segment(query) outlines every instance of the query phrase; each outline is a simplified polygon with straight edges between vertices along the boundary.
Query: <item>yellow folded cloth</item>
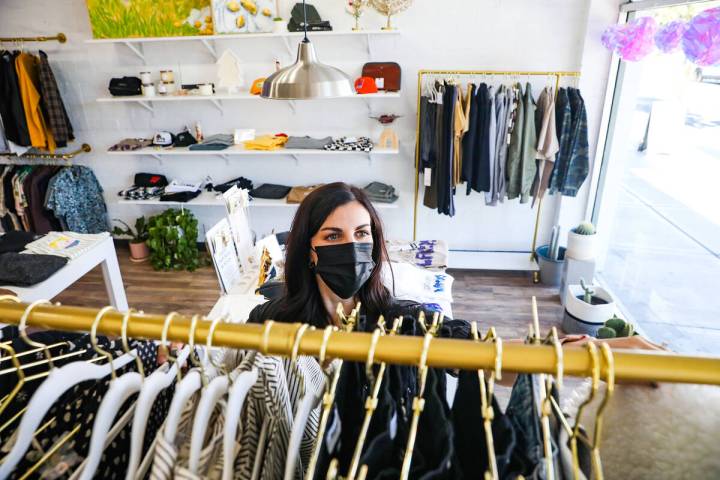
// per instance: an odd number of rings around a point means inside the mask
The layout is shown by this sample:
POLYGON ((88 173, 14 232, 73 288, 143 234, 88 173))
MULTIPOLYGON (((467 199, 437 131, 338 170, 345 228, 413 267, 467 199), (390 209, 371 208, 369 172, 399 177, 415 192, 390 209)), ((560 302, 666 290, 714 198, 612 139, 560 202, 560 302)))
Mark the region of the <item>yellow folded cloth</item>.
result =
POLYGON ((282 148, 289 138, 285 136, 268 135, 264 135, 255 138, 254 140, 244 141, 244 148, 248 150, 276 150, 282 148))

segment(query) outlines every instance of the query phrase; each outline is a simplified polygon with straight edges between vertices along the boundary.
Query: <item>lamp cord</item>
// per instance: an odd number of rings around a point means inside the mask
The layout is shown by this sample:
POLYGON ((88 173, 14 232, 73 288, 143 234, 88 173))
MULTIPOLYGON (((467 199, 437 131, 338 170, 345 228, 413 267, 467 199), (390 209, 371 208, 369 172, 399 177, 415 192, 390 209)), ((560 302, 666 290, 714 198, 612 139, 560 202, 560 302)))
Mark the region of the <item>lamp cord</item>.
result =
POLYGON ((304 38, 303 42, 306 43, 309 41, 307 35, 307 19, 306 8, 306 4, 305 0, 303 0, 303 13, 304 19, 303 23, 304 31, 304 38))

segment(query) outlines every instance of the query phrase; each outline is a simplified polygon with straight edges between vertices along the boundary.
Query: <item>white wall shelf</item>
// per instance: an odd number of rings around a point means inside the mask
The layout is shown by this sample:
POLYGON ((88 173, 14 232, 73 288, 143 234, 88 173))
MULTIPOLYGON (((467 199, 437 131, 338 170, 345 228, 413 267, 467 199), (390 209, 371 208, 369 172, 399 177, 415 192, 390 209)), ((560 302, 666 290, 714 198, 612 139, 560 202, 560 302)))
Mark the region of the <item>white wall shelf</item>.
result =
MULTIPOLYGON (((270 100, 264 99, 258 95, 252 95, 248 93, 232 94, 196 95, 173 95, 146 97, 141 95, 131 96, 105 96, 97 98, 96 101, 102 103, 137 103, 151 112, 154 112, 154 102, 180 102, 207 101, 211 102, 224 114, 222 101, 266 101, 271 102, 277 100, 270 100)), ((379 92, 371 94, 357 94, 350 97, 339 97, 326 100, 343 100, 348 99, 369 101, 379 99, 395 99, 400 98, 401 92, 379 92)), ((292 110, 295 111, 295 100, 289 100, 288 103, 292 110)), ((310 100, 299 101, 302 102, 309 102, 310 100)), ((368 110, 370 110, 370 106, 368 102, 368 110)))
MULTIPOLYGON (((248 40, 262 38, 277 38, 283 41, 291 57, 295 52, 290 40, 295 38, 299 38, 304 34, 300 32, 283 32, 281 33, 257 33, 235 34, 225 34, 190 36, 164 37, 124 38, 90 39, 85 42, 89 44, 123 44, 145 63, 144 44, 175 42, 200 42, 205 46, 214 59, 218 59, 218 51, 215 41, 225 41, 248 40)), ((374 30, 309 32, 308 36, 312 38, 319 37, 356 36, 366 38, 368 55, 372 55, 372 37, 387 36, 396 36, 400 34, 399 30, 374 30)))
MULTIPOLYGON (((188 202, 162 202, 158 198, 147 200, 134 200, 122 199, 117 202, 122 205, 148 205, 172 207, 176 206, 213 207, 224 207, 224 201, 221 194, 214 192, 207 192, 203 191, 198 197, 188 202)), ((266 199, 253 199, 250 203, 250 208, 259 208, 263 207, 270 208, 275 208, 296 209, 300 204, 288 204, 285 199, 276 200, 266 199)), ((389 204, 383 203, 372 203, 376 208, 383 209, 393 209, 398 208, 397 202, 389 204)))
POLYGON ((240 145, 236 145, 223 150, 214 151, 210 150, 201 151, 195 150, 190 150, 186 147, 177 147, 165 149, 150 147, 132 151, 106 151, 109 156, 150 156, 162 163, 164 157, 200 157, 217 156, 229 163, 230 157, 273 157, 288 156, 293 158, 297 165, 300 157, 332 156, 339 157, 366 157, 370 165, 376 156, 388 156, 400 154, 400 149, 374 148, 371 152, 351 151, 341 151, 310 149, 281 149, 269 151, 249 150, 240 145))

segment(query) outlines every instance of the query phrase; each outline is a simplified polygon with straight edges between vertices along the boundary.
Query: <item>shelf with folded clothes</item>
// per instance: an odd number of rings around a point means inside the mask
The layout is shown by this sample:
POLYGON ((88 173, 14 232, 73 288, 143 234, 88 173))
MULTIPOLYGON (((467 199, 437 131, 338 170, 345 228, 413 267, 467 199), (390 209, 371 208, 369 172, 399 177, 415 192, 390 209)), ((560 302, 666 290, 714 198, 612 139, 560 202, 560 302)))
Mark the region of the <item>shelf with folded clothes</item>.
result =
MULTIPOLYGON (((199 196, 187 202, 162 201, 158 198, 145 200, 135 199, 122 199, 118 200, 119 204, 145 205, 174 206, 196 206, 219 207, 224 207, 225 205, 222 194, 215 192, 201 192, 199 196)), ((293 208, 297 208, 300 205, 296 203, 287 203, 285 199, 265 199, 253 198, 249 207, 293 208)), ((374 202, 373 204, 376 208, 383 209, 391 209, 398 208, 397 202, 393 203, 378 203, 374 202)))
POLYGON ((134 155, 158 157, 163 156, 206 156, 210 155, 231 156, 314 156, 366 154, 377 155, 398 155, 400 151, 399 148, 383 148, 375 147, 370 152, 358 151, 328 150, 320 149, 299 149, 281 148, 274 150, 260 150, 248 149, 241 145, 234 145, 225 149, 219 150, 190 150, 189 147, 173 147, 169 148, 155 147, 148 147, 135 150, 115 151, 107 151, 107 155, 114 155, 127 156, 134 155))

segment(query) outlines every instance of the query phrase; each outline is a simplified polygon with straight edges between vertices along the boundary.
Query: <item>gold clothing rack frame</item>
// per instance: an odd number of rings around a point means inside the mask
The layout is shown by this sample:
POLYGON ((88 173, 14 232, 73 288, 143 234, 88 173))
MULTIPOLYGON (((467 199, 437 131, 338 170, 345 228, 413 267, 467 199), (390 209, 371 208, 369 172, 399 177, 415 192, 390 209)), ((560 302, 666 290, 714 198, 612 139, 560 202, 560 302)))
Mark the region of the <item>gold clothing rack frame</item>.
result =
POLYGON ((84 153, 88 153, 92 151, 92 147, 88 143, 84 143, 77 149, 69 152, 59 153, 32 152, 21 155, 11 154, 0 154, 0 157, 4 157, 16 160, 34 159, 51 160, 70 160, 84 153))
MULTIPOLYGON (((419 144, 420 122, 420 106, 422 94, 423 77, 428 76, 510 76, 521 77, 525 76, 548 77, 555 77, 555 97, 560 87, 560 83, 563 78, 579 78, 582 72, 576 71, 518 71, 464 70, 418 70, 418 83, 416 125, 416 146, 419 144)), ((419 148, 416 147, 415 157, 415 185, 414 200, 413 223, 413 240, 417 240, 418 209, 419 191, 419 175, 420 171, 419 156, 419 148)), ((540 222, 540 218, 544 196, 538 201, 537 212, 533 232, 533 236, 530 255, 532 261, 536 262, 536 257, 535 252, 536 248, 540 222)), ((538 272, 535 272, 535 282, 539 281, 538 272)))
POLYGON ((4 43, 11 42, 15 43, 26 42, 41 42, 56 41, 60 43, 67 43, 67 38, 65 34, 61 32, 56 35, 52 36, 46 36, 24 37, 0 37, 0 43, 4 43))
MULTIPOLYGON (((666 352, 615 350, 614 355, 615 377, 620 380, 643 382, 667 382, 720 385, 720 357, 710 357, 679 355, 666 352)), ((211 340, 213 346, 256 350, 263 353, 286 356, 291 355, 300 323, 270 323, 263 324, 218 323, 211 340)), ((427 355, 427 366, 472 370, 493 369, 495 365, 495 344, 464 340, 436 338, 430 343, 427 355)), ((507 342, 502 345, 501 370, 520 373, 555 373, 557 368, 556 349, 550 345, 512 343, 507 342)), ((84 332, 90 331, 99 309, 54 305, 38 305, 30 311, 25 325, 63 331, 84 332)), ((418 365, 423 351, 424 338, 411 336, 380 336, 375 347, 374 361, 395 364, 418 365)), ((366 362, 373 341, 370 333, 345 332, 339 331, 331 335, 326 346, 327 357, 362 362, 366 362)), ((133 312, 128 319, 127 336, 131 338, 161 340, 166 316, 133 312)), ((591 360, 586 348, 563 347, 563 369, 566 375, 586 377, 591 375, 591 360)), ((171 341, 188 342, 192 324, 190 316, 175 315, 170 322, 166 338, 171 341)), ((324 330, 308 330, 302 335, 299 345, 299 354, 318 356, 323 346, 324 330)), ((121 336, 123 313, 110 311, 99 320, 97 332, 107 335, 121 336)), ((22 303, 0 301, 0 323, 18 324, 28 306, 22 303)), ((203 319, 197 322, 194 335, 194 344, 205 344, 212 322, 203 319)))

